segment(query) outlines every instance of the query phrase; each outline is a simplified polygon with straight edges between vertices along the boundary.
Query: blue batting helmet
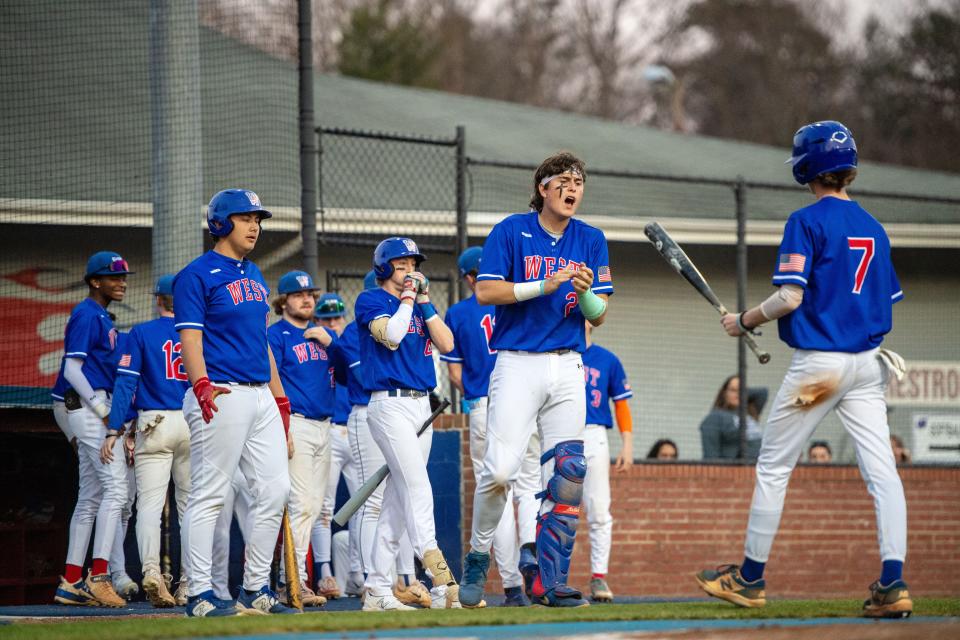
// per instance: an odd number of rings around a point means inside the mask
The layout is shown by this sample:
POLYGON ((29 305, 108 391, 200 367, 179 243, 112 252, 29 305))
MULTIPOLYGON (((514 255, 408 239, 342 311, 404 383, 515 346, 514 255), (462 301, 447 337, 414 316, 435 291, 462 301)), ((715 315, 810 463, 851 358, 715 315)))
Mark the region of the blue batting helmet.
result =
POLYGON ((174 295, 173 287, 175 275, 173 274, 167 274, 160 277, 157 281, 155 289, 155 295, 171 296, 174 295))
POLYGON ((794 135, 792 157, 786 161, 793 166, 793 175, 798 183, 807 184, 822 174, 857 168, 857 149, 855 141, 849 129, 838 121, 820 121, 803 126, 794 135))
POLYGON ((479 270, 482 254, 482 247, 469 247, 459 256, 457 264, 461 278, 472 272, 479 270))
POLYGON ((378 287, 376 274, 374 270, 370 270, 364 277, 363 284, 364 290, 373 289, 378 287))
POLYGON ((345 303, 338 293, 329 292, 322 295, 315 306, 314 317, 319 318, 333 318, 345 316, 345 303))
POLYGON ((403 237, 390 237, 380 242, 375 249, 373 263, 374 271, 377 278, 383 280, 389 278, 392 274, 394 269, 390 261, 397 258, 406 257, 414 257, 418 269, 421 262, 426 261, 426 256, 421 253, 413 240, 403 237))
POLYGON ((282 295, 289 294, 301 291, 312 291, 317 289, 310 275, 303 271, 298 271, 294 270, 285 274, 279 279, 278 286, 278 293, 282 295))
POLYGON ((127 262, 120 255, 115 252, 109 251, 101 251, 94 254, 89 258, 84 276, 84 280, 88 280, 93 277, 99 276, 122 275, 135 273, 130 270, 127 262))
POLYGON ((207 223, 209 231, 214 237, 223 237, 229 235, 234 228, 230 216, 243 213, 259 213, 262 219, 272 218, 272 213, 262 208, 259 196, 252 191, 244 189, 226 189, 215 194, 210 201, 207 212, 207 223))

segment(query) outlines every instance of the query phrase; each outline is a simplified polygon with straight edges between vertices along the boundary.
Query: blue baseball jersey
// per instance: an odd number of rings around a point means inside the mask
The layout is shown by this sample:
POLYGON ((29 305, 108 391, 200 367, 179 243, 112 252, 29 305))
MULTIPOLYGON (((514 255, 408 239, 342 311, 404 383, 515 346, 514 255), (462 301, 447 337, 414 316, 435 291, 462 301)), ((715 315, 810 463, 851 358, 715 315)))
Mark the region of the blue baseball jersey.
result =
MULTIPOLYGON (((113 391, 117 362, 116 350, 119 334, 106 310, 91 298, 87 298, 74 307, 66 326, 64 344, 64 358, 74 358, 83 360, 82 372, 93 389, 102 389, 113 391)), ((64 393, 71 387, 63 375, 65 362, 61 361, 59 373, 51 394, 55 399, 62 400, 64 393)))
POLYGON ((479 305, 474 295, 450 307, 446 314, 445 322, 454 335, 455 347, 450 353, 440 355, 440 360, 462 364, 462 382, 464 390, 464 396, 468 401, 487 396, 490 376, 496 361, 496 351, 491 346, 495 320, 496 308, 492 305, 479 305))
POLYGON ((343 425, 347 424, 351 406, 349 398, 349 391, 347 386, 338 382, 336 386, 335 393, 336 397, 334 413, 331 420, 334 424, 343 425))
POLYGON ((364 368, 361 364, 360 347, 360 332, 357 324, 355 320, 345 327, 340 337, 340 349, 338 353, 338 357, 335 361, 338 370, 343 369, 346 382, 347 396, 349 407, 356 406, 364 406, 368 404, 370 395, 365 389, 363 380, 364 368))
POLYGON ((398 349, 393 351, 376 341, 369 330, 369 323, 378 318, 389 318, 396 313, 401 303, 399 298, 378 287, 360 292, 355 305, 355 317, 359 326, 360 360, 364 369, 363 381, 365 390, 372 391, 402 388, 426 391, 432 390, 436 385, 436 377, 432 355, 432 343, 428 335, 425 321, 419 305, 415 305, 406 336, 401 341, 398 349))
MULTIPOLYGON (((115 406, 122 406, 133 401, 133 406, 138 410, 181 410, 185 392, 190 386, 181 355, 181 342, 172 317, 161 317, 154 320, 136 325, 123 340, 117 367, 118 378, 113 401, 115 406)), ((119 422, 115 425, 111 415, 111 426, 119 429, 119 422)))
POLYGON ((608 429, 614 425, 610 407, 610 402, 631 398, 633 394, 622 364, 614 353, 593 343, 582 355, 585 376, 586 398, 586 424, 605 425, 608 429))
POLYGON ((311 322, 302 330, 285 319, 281 319, 267 329, 268 340, 273 353, 284 390, 290 401, 292 412, 313 419, 324 419, 333 416, 336 402, 336 386, 332 359, 329 352, 336 349, 336 335, 332 330, 325 329, 335 340, 326 349, 316 341, 304 338, 305 329, 315 326, 311 322))
POLYGON ((890 242, 882 225, 856 202, 825 196, 815 203, 792 213, 786 224, 773 279, 773 285, 795 284, 805 289, 803 301, 798 308, 778 321, 780 338, 790 346, 799 349, 856 353, 877 347, 892 327, 892 305, 904 297, 891 260, 890 242))
POLYGON ((239 261, 210 250, 193 261, 177 274, 174 283, 175 326, 177 330, 192 329, 202 330, 203 355, 209 379, 214 382, 234 382, 265 383, 270 381, 270 371, 266 333, 270 310, 269 301, 269 290, 261 273, 255 264, 246 259, 239 261))
MULTIPOLYGON (((600 230, 575 218, 570 219, 562 236, 556 240, 539 224, 537 211, 510 215, 495 226, 485 241, 478 280, 500 280, 516 283, 543 280, 571 263, 578 265, 584 262, 594 273, 593 293, 612 295, 613 287, 606 240, 600 230)), ((491 347, 498 349, 544 352, 562 349, 571 349, 582 353, 585 349, 584 318, 579 308, 577 295, 570 282, 565 282, 554 293, 518 303, 497 306, 491 347)))

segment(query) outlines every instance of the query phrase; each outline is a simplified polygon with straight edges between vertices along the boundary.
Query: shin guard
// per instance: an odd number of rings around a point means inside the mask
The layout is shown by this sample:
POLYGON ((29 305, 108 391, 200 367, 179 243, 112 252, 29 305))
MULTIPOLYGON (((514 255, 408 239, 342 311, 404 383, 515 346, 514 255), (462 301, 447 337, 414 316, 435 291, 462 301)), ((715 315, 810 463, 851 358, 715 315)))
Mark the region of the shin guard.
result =
POLYGON ((547 488, 537 496, 552 502, 552 508, 538 517, 536 546, 539 568, 532 590, 533 597, 555 606, 564 606, 563 599, 569 599, 572 603, 582 601, 582 594, 567 586, 568 572, 574 544, 586 469, 583 442, 578 439, 559 443, 541 457, 541 465, 552 459, 556 460, 554 473, 547 484, 547 488))

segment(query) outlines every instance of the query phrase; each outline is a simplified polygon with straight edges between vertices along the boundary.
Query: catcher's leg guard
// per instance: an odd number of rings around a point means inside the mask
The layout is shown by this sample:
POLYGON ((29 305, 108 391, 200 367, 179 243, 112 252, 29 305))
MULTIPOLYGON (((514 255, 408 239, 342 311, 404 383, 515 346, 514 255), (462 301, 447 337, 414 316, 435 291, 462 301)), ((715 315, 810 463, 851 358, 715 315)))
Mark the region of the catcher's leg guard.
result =
POLYGON ((562 441, 541 457, 541 464, 555 459, 555 469, 545 491, 538 495, 552 502, 553 508, 539 516, 536 546, 539 571, 532 588, 533 601, 550 606, 565 607, 587 606, 586 602, 579 591, 568 586, 567 582, 570 560, 573 551, 586 467, 583 440, 562 441))

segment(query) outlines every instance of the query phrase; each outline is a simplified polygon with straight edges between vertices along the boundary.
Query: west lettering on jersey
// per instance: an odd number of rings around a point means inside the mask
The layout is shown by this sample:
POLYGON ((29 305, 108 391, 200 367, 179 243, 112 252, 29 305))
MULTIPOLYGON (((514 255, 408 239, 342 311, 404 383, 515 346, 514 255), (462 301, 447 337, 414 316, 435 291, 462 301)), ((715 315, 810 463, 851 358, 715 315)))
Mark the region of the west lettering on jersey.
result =
POLYGON ((524 257, 524 277, 526 281, 538 280, 548 278, 555 274, 557 271, 561 271, 570 266, 575 272, 581 269, 581 263, 574 260, 569 260, 563 257, 559 257, 536 255, 528 255, 524 257), (543 272, 542 278, 541 271, 543 272))
POLYGON ((260 302, 266 299, 268 295, 259 282, 252 281, 248 278, 242 278, 225 284, 225 285, 230 294, 232 301, 236 305, 246 301, 256 301, 260 302))
POLYGON ((332 353, 339 349, 335 334, 327 329, 327 333, 335 339, 327 349, 315 341, 304 339, 304 331, 314 326, 310 323, 304 328, 297 327, 283 318, 268 328, 268 339, 284 389, 290 399, 292 411, 313 419, 328 418, 334 414, 336 403, 334 369, 331 365, 332 353))

